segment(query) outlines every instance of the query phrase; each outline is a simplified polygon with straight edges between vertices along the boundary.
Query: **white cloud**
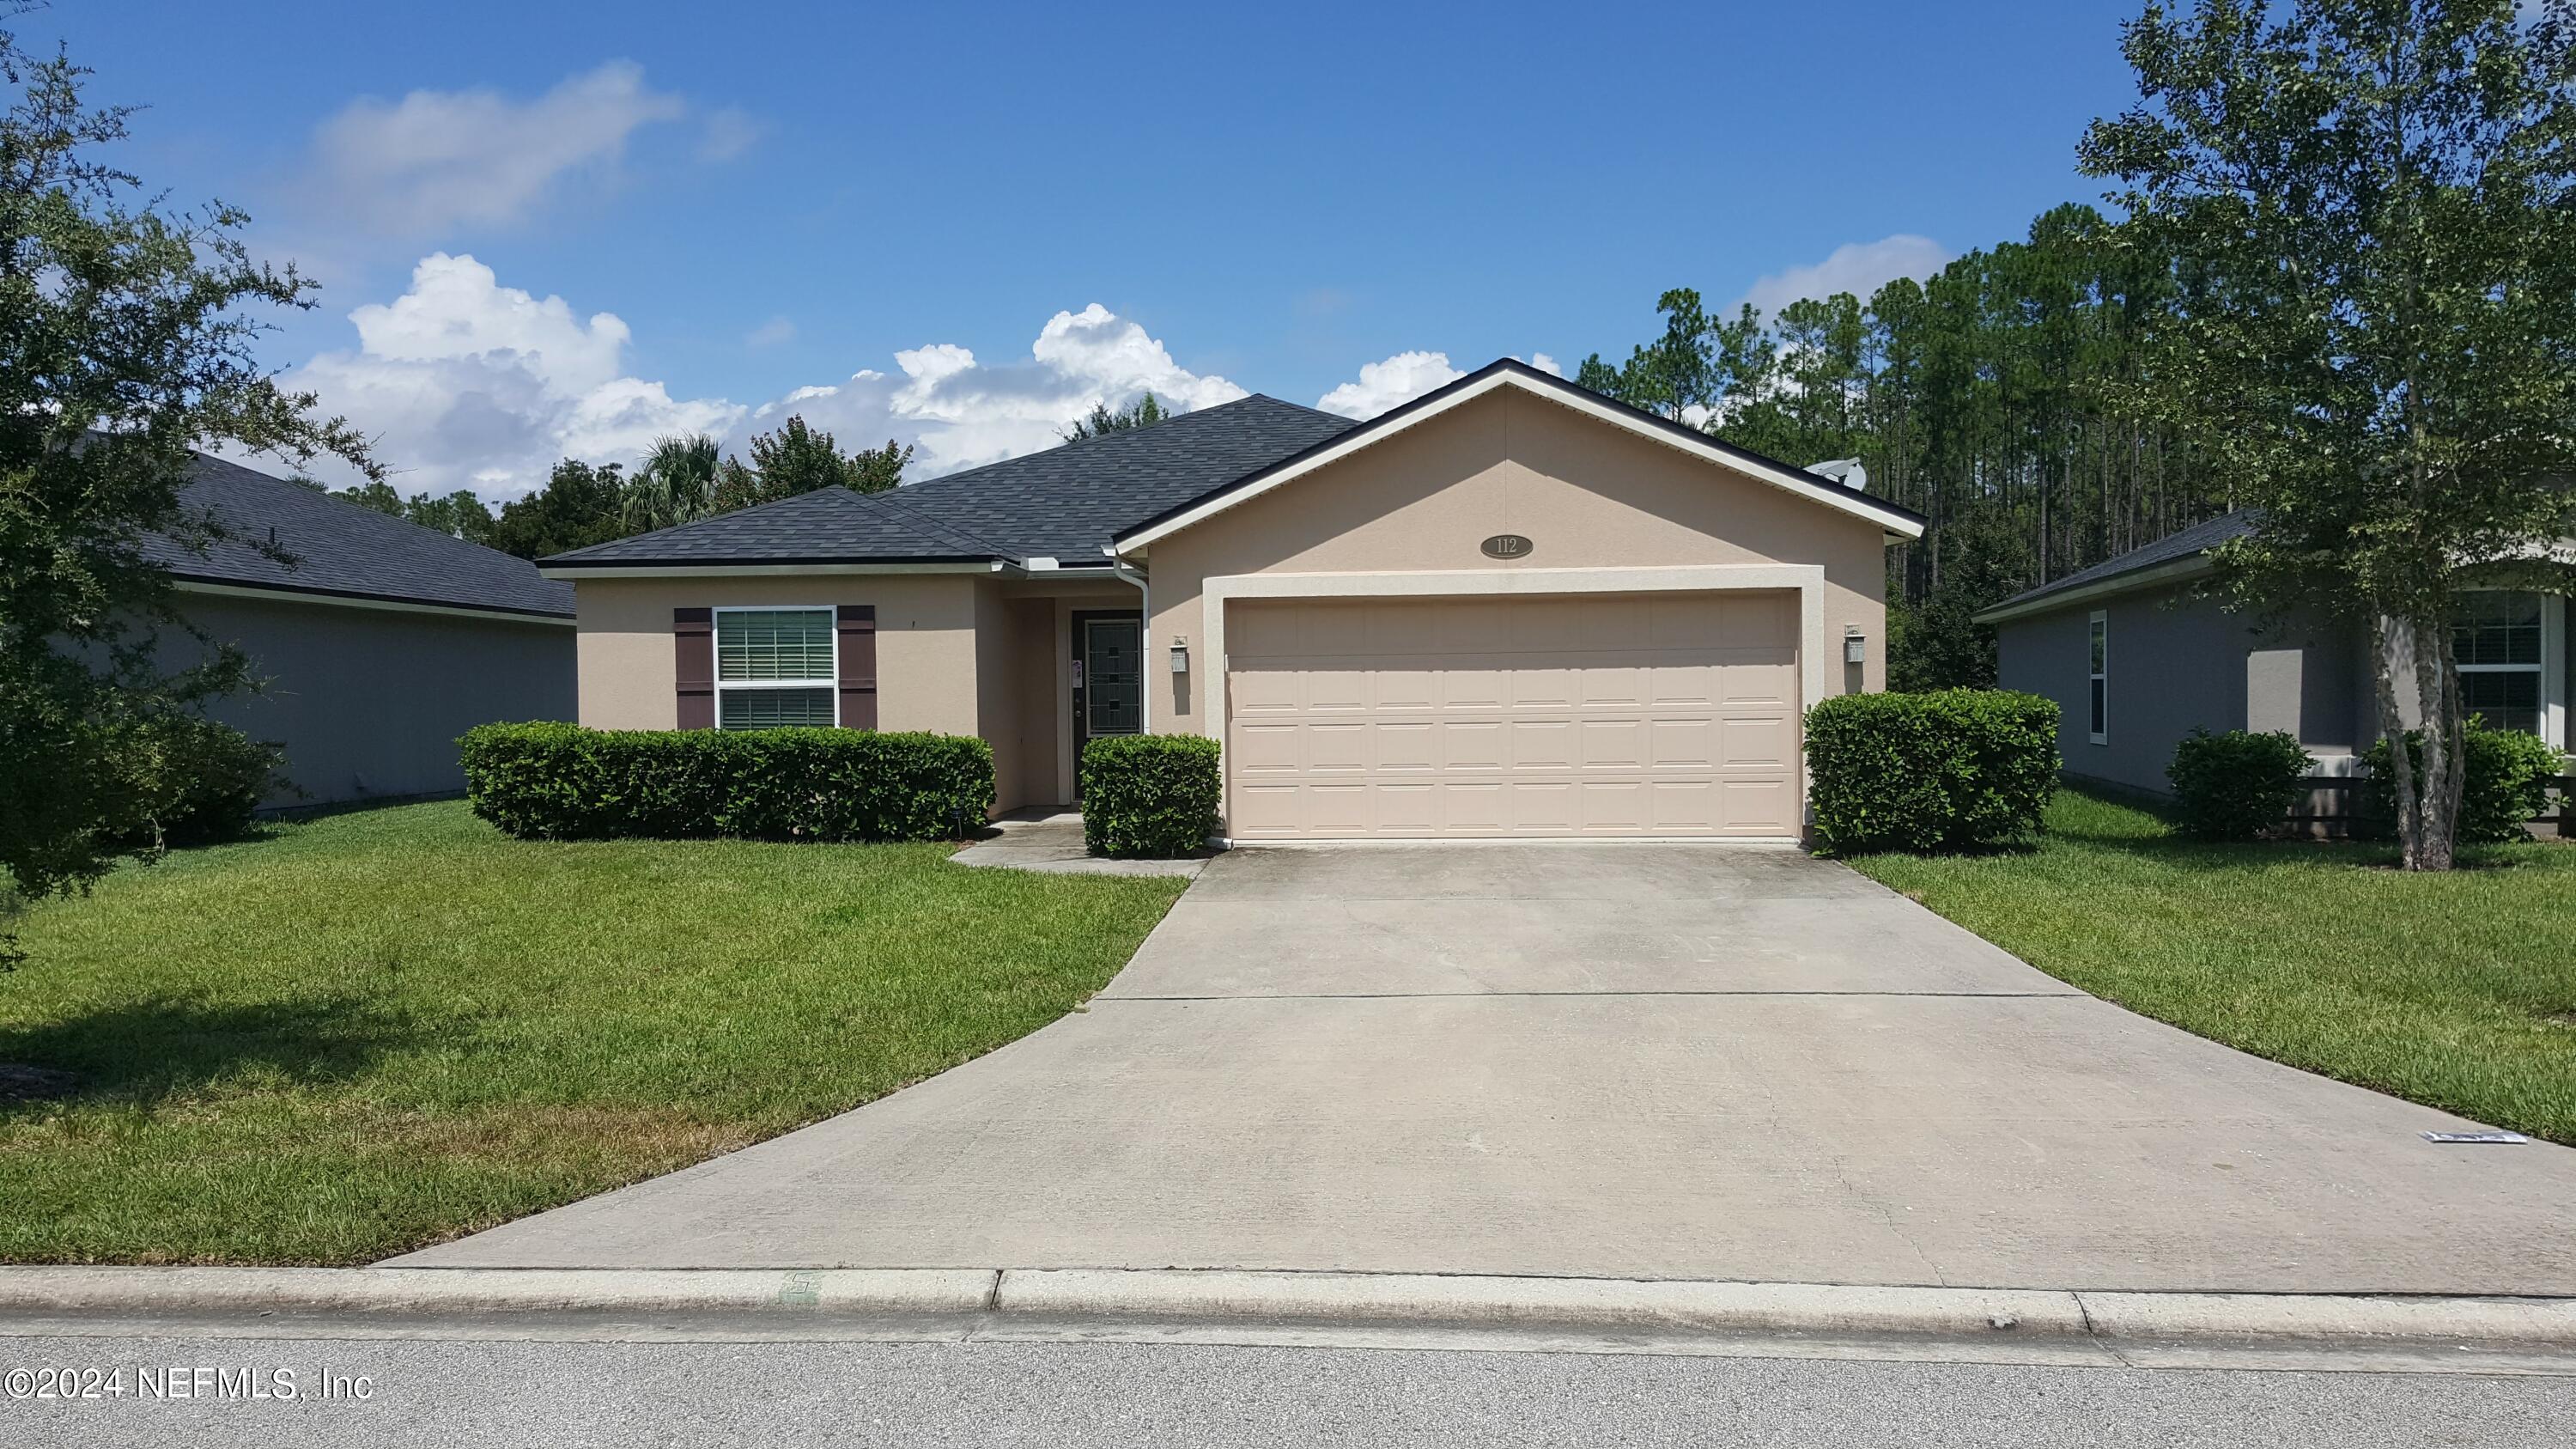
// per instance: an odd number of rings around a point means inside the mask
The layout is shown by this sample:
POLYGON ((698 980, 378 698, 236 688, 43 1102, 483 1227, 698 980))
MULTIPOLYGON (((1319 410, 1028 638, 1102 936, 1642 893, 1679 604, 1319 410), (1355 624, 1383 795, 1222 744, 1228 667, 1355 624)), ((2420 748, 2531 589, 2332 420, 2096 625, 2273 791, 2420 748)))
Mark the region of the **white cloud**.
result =
POLYGON ((1184 411, 1208 407, 1247 395, 1230 380, 1183 369, 1140 325, 1096 305, 1057 314, 1042 327, 1026 359, 990 366, 961 344, 936 343, 895 353, 895 373, 864 367, 839 384, 801 386, 753 409, 718 398, 672 398, 664 384, 626 374, 629 328, 612 313, 579 317, 563 299, 506 287, 474 257, 439 253, 422 259, 402 296, 351 312, 359 346, 317 356, 286 379, 378 439, 378 454, 406 492, 470 488, 498 501, 541 485, 559 458, 632 462, 663 434, 703 430, 740 452, 748 436, 798 413, 851 448, 896 441, 916 445, 915 479, 1054 446, 1067 425, 1099 403, 1122 407, 1148 390, 1184 411))
POLYGON ((1077 312, 1060 311, 1043 326, 1026 360, 988 365, 963 345, 938 343, 894 353, 899 376, 864 369, 837 386, 803 387, 755 411, 745 430, 773 427, 791 412, 834 434, 844 446, 873 446, 889 439, 917 446, 909 478, 924 478, 1055 446, 1065 427, 1099 403, 1120 408, 1149 391, 1185 412, 1242 398, 1247 391, 1221 376, 1196 374, 1180 366, 1142 326, 1095 303, 1077 312))
POLYGON ((377 439, 378 458, 397 472, 404 491, 472 489, 494 499, 513 496, 541 484, 557 459, 569 456, 600 462, 634 458, 667 432, 730 430, 747 410, 722 399, 672 399, 663 384, 623 374, 629 328, 612 313, 579 318, 563 299, 499 286, 492 270, 468 255, 437 253, 417 264, 408 290, 390 303, 361 306, 349 315, 360 340, 356 350, 323 353, 289 376, 288 385, 315 390, 327 412, 344 414, 377 439))
MULTIPOLYGON (((1467 375, 1452 365, 1446 352, 1406 351, 1360 367, 1356 381, 1341 383, 1319 398, 1319 409, 1362 420, 1371 418, 1467 375)), ((1528 361, 1533 368, 1552 376, 1563 376, 1559 363, 1547 353, 1535 352, 1528 361)))
POLYGON ((1766 275, 1755 282, 1742 299, 1768 316, 1792 301, 1850 292, 1865 302, 1880 287, 1900 276, 1921 279, 1937 271, 1956 255, 1928 237, 1898 233, 1874 242, 1843 244, 1821 262, 1766 275))
MULTIPOLYGON (((689 108, 679 97, 647 88, 641 67, 629 61, 613 61, 567 79, 535 100, 516 100, 489 89, 448 92, 417 89, 396 102, 362 98, 319 127, 313 142, 317 196, 335 212, 378 232, 425 235, 461 224, 504 224, 522 219, 567 175, 613 168, 634 132, 651 123, 679 119, 689 108)), ((710 119, 709 141, 716 140, 725 113, 710 119)), ((745 130, 735 147, 750 144, 745 130)))
POLYGON ((792 320, 783 316, 774 316, 744 336, 745 345, 754 348, 761 348, 779 345, 793 340, 798 330, 792 320))
POLYGON ((1321 397, 1316 405, 1323 410, 1364 421, 1465 375, 1451 366, 1446 352, 1406 351, 1361 366, 1356 381, 1339 384, 1321 397))

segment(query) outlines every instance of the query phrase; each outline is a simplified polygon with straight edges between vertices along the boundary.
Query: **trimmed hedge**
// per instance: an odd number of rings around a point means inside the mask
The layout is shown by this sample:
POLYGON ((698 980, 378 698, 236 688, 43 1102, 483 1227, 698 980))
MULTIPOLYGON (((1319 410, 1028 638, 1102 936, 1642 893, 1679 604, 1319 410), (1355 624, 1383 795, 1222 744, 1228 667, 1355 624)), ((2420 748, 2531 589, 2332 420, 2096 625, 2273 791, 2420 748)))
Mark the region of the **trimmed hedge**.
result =
POLYGON ((1081 791, 1086 847, 1093 854, 1130 857, 1179 857, 1197 853, 1218 828, 1221 795, 1220 746, 1216 740, 1193 735, 1124 735, 1089 740, 1081 759, 1081 791))
POLYGON ((991 748, 982 738, 824 728, 785 728, 751 731, 605 731, 563 723, 478 725, 459 741, 474 813, 515 837, 530 838, 742 838, 831 842, 959 839, 982 827, 996 798, 991 748))
POLYGON ((1806 714, 1806 756, 1816 837, 1824 850, 1840 855, 1889 850, 1936 852, 1989 846, 2038 832, 2061 766, 2057 745, 2058 705, 2042 696, 2008 691, 1957 689, 1937 692, 1853 694, 1825 699, 1806 714))
POLYGON ((2294 735, 2281 731, 2254 733, 2236 729, 2218 735, 2199 728, 2179 743, 2166 772, 2173 789, 2175 824, 2179 833, 2206 841, 2245 840, 2279 832, 2302 791, 2302 782, 2313 769, 2313 761, 2294 735))
MULTIPOLYGON (((2526 732, 2489 729, 2480 717, 2471 716, 2463 733, 2464 782, 2456 837, 2463 843, 2491 843, 2528 838, 2527 823, 2545 810, 2550 781, 2562 772, 2565 757, 2538 736, 2526 732)), ((2389 742, 2383 738, 2362 756, 2369 772, 2360 789, 2363 832, 2383 839, 2394 835, 2396 815, 2394 793, 2387 780, 2392 761, 2389 742)), ((2409 730, 2406 736, 2410 760, 2421 771, 2422 732, 2409 730)))

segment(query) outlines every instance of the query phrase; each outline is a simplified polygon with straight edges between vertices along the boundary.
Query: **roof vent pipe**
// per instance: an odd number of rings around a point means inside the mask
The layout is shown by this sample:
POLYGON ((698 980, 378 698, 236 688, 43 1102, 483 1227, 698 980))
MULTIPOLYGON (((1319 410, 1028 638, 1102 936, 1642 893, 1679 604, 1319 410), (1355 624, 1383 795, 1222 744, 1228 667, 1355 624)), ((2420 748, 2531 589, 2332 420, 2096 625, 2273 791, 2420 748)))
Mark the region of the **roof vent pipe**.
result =
POLYGON ((1866 470, 1858 458, 1847 458, 1812 464, 1804 471, 1836 480, 1853 491, 1865 491, 1867 480, 1866 470))

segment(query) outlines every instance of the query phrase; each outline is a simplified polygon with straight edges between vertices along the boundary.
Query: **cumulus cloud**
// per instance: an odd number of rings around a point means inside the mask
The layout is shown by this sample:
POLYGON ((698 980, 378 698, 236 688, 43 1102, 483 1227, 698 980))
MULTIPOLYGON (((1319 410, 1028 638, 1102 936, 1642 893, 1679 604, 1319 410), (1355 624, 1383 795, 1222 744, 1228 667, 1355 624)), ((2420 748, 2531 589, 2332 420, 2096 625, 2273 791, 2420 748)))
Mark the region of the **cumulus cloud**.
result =
POLYGON ((1190 411, 1242 398, 1247 390, 1220 376, 1196 374, 1178 365, 1163 343, 1138 324, 1093 303, 1079 312, 1060 311, 1041 328, 1027 359, 989 365, 958 343, 938 343, 895 352, 896 375, 864 369, 838 385, 803 387, 756 410, 745 428, 771 427, 793 412, 852 446, 889 440, 911 443, 918 449, 909 477, 928 477, 1054 446, 1065 427, 1099 403, 1120 408, 1149 391, 1178 410, 1190 411))
POLYGON ((1791 302, 1849 292, 1865 301, 1880 287, 1900 276, 1921 279, 1937 271, 1956 254, 1927 237, 1898 233, 1874 242, 1843 244, 1821 262, 1762 276, 1741 299, 1768 315, 1791 302))
MULTIPOLYGON (((1406 351, 1360 367, 1357 380, 1337 385, 1317 401, 1319 409, 1362 420, 1369 419, 1467 375, 1452 365, 1445 351, 1406 351)), ((1551 355, 1538 351, 1529 358, 1530 366, 1552 376, 1563 376, 1561 367, 1551 355)))
POLYGON ((605 462, 639 456, 661 434, 693 431, 726 432, 747 410, 722 399, 672 399, 664 385, 624 374, 630 332, 623 320, 608 312, 580 318, 563 299, 500 286, 492 270, 469 255, 437 253, 420 260, 404 293, 389 303, 362 305, 349 315, 358 335, 358 348, 323 353, 289 376, 288 384, 317 391, 326 410, 343 414, 378 439, 378 456, 399 473, 406 491, 470 488, 491 498, 514 496, 543 482, 555 461, 566 456, 605 462))
POLYGON ((378 457, 400 473, 405 491, 469 488, 498 501, 541 485, 559 458, 632 462, 663 434, 707 431, 738 452, 750 436, 798 414, 852 448, 894 440, 917 448, 909 477, 922 478, 1054 446, 1066 426, 1098 404, 1122 407, 1149 390, 1177 410, 1195 410, 1246 396, 1231 380, 1184 369, 1141 325, 1098 306, 1058 313, 1041 328, 1026 359, 988 365, 962 344, 935 343, 894 353, 894 372, 864 367, 837 384, 802 386, 752 408, 720 398, 673 398, 664 384, 628 374, 629 328, 612 313, 579 316, 564 299, 502 286, 491 269, 470 256, 438 253, 421 260, 402 296, 352 311, 358 346, 317 356, 287 379, 378 438, 378 457))
MULTIPOLYGON (((648 88, 640 65, 616 60, 568 79, 533 100, 517 100, 488 89, 447 92, 417 89, 397 101, 359 99, 318 128, 312 145, 318 193, 336 213, 375 231, 418 236, 462 224, 504 224, 525 218, 565 176, 613 168, 633 134, 649 124, 680 119, 689 109, 683 99, 648 88)), ((723 141, 737 152, 750 141, 749 122, 710 119, 708 142, 723 141)))

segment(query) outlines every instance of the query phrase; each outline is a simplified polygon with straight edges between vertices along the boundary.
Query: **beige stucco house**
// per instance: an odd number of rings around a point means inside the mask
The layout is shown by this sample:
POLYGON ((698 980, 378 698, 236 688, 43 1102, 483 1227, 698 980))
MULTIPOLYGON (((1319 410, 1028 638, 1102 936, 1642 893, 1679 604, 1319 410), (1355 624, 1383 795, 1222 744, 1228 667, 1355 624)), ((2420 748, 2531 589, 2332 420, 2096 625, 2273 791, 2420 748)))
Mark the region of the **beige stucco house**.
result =
POLYGON ((1919 516, 1825 477, 1756 456, 1506 359, 1364 424, 1259 396, 874 496, 834 489, 551 558, 545 569, 577 589, 580 719, 603 728, 742 728, 802 722, 979 734, 995 747, 1001 810, 1073 800, 1077 752, 1089 735, 1142 731, 1208 734, 1225 744, 1225 830, 1235 840, 1507 836, 1796 838, 1803 828, 1802 707, 1882 682, 1884 543, 1921 534, 1919 516))

